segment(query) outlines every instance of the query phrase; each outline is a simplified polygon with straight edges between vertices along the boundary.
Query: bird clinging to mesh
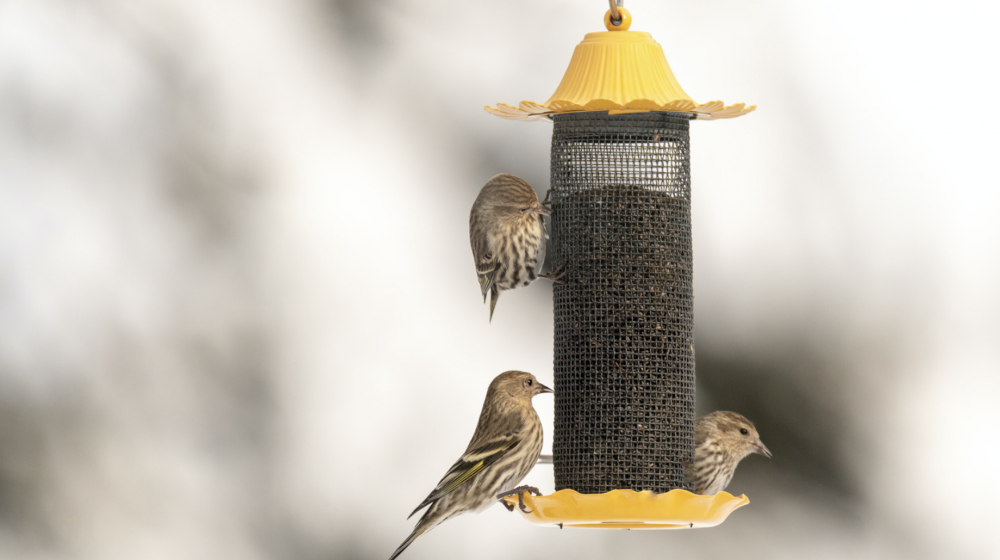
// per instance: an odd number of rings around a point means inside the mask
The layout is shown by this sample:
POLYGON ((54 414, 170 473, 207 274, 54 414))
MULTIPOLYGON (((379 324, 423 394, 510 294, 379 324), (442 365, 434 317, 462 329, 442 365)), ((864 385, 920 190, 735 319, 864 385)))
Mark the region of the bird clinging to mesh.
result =
POLYGON ((756 453, 771 458, 771 453, 761 440, 753 424, 739 413, 724 411, 717 411, 697 419, 695 429, 695 463, 686 465, 685 476, 688 481, 693 481, 694 493, 701 495, 712 495, 725 489, 731 480, 739 462, 749 454, 756 453))
POLYGON ((479 281, 485 304, 486 294, 490 291, 490 321, 500 292, 529 284, 538 276, 545 259, 545 239, 544 216, 550 214, 546 202, 540 202, 533 188, 524 180, 509 174, 498 174, 489 180, 481 190, 470 212, 470 240, 479 281))
POLYGON ((518 494, 520 500, 521 492, 530 490, 537 494, 537 489, 529 487, 515 487, 528 473, 536 462, 542 447, 543 436, 541 422, 532 405, 532 396, 553 391, 539 382, 532 374, 518 371, 508 371, 497 376, 490 384, 475 432, 464 454, 449 470, 435 488, 410 516, 427 507, 413 531, 391 556, 393 560, 409 546, 415 539, 449 518, 467 511, 484 509, 502 496, 518 494))

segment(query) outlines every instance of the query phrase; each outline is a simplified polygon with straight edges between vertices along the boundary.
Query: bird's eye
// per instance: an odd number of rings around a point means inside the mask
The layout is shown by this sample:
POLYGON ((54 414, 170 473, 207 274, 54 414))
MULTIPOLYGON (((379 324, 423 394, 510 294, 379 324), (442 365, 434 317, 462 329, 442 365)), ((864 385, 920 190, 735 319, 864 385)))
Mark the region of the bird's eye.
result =
POLYGON ((744 435, 748 435, 748 430, 745 428, 741 428, 740 431, 741 434, 744 435))
POLYGON ((530 386, 534 385, 533 384, 533 380, 529 379, 527 381, 527 385, 530 386))

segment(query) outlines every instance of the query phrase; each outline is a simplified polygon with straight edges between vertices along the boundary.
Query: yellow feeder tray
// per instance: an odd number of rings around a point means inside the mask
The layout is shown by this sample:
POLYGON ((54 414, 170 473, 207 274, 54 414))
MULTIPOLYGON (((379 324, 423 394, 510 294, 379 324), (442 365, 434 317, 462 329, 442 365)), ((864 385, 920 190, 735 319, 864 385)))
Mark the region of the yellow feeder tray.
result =
POLYGON ((607 111, 611 114, 656 111, 691 113, 704 120, 735 118, 756 110, 756 106, 745 106, 744 102, 726 106, 720 100, 699 104, 684 92, 671 70, 661 47, 647 32, 628 32, 632 17, 626 9, 618 8, 621 14, 620 25, 612 24, 610 9, 604 17, 607 32, 588 33, 575 50, 568 68, 556 91, 548 101, 543 104, 524 100, 516 107, 499 102, 496 107, 484 106, 485 110, 500 117, 518 120, 549 120, 550 114, 589 111, 607 111))
POLYGON ((504 501, 519 511, 526 520, 539 525, 566 527, 612 529, 681 529, 711 527, 722 523, 732 511, 749 503, 749 499, 744 495, 736 497, 724 491, 712 496, 697 495, 685 490, 679 489, 660 494, 649 491, 637 492, 625 489, 599 494, 582 494, 570 489, 565 489, 546 496, 533 496, 528 492, 521 493, 527 514, 519 509, 517 496, 505 497, 504 501))

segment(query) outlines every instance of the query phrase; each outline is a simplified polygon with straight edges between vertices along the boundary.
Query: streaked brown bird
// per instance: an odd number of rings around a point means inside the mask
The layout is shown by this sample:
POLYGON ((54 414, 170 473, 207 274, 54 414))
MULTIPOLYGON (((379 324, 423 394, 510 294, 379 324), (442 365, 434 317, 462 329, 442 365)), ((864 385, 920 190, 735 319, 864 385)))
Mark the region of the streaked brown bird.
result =
POLYGON ((411 513, 410 517, 425 507, 427 508, 410 535, 393 553, 389 560, 394 560, 417 538, 449 518, 471 510, 479 510, 494 503, 501 496, 530 490, 538 494, 537 489, 526 487, 514 488, 528 473, 537 461, 543 442, 542 425, 532 405, 532 396, 553 391, 539 382, 532 374, 519 371, 507 371, 496 377, 490 384, 475 432, 465 452, 422 503, 411 513))
POLYGON ((686 464, 685 475, 688 481, 693 481, 694 493, 701 495, 712 495, 725 489, 729 484, 740 461, 751 453, 756 453, 771 459, 771 453, 761 440, 753 424, 743 416, 735 412, 717 411, 697 419, 695 429, 695 465, 686 464))
POLYGON ((524 180, 509 174, 498 174, 489 180, 481 190, 470 212, 470 240, 479 282, 485 303, 487 292, 490 292, 490 321, 500 292, 529 284, 538 277, 545 258, 545 241, 544 216, 549 214, 546 204, 540 202, 533 188, 524 180))

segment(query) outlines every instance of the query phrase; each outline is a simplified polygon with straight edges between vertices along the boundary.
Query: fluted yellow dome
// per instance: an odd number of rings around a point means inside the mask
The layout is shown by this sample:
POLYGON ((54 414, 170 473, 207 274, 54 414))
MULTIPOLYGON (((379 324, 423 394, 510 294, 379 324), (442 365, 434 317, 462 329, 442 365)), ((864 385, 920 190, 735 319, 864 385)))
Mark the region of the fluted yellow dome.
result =
POLYGON ((610 10, 605 15, 606 32, 589 33, 576 48, 564 77, 553 95, 543 104, 524 100, 516 107, 499 102, 496 107, 484 106, 488 112, 506 118, 522 120, 547 119, 549 114, 585 111, 608 111, 613 114, 618 113, 654 111, 690 112, 702 119, 734 118, 752 112, 756 107, 739 103, 726 107, 721 100, 700 104, 687 95, 672 72, 661 47, 648 33, 628 31, 631 21, 629 11, 619 7, 622 17, 620 25, 613 25, 610 10))

